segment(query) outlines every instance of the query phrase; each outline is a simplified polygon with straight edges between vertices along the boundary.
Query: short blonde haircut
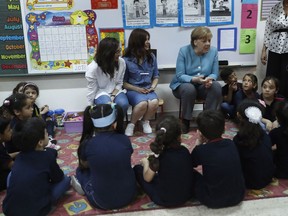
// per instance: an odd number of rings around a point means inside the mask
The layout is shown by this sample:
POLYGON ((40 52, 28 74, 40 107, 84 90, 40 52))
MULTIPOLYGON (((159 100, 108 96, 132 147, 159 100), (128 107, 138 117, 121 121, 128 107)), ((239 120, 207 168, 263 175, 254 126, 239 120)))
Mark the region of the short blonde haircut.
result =
POLYGON ((213 35, 212 36, 211 30, 207 27, 199 26, 201 27, 196 27, 191 33, 191 44, 193 48, 195 47, 194 42, 195 40, 202 39, 211 39, 213 35))

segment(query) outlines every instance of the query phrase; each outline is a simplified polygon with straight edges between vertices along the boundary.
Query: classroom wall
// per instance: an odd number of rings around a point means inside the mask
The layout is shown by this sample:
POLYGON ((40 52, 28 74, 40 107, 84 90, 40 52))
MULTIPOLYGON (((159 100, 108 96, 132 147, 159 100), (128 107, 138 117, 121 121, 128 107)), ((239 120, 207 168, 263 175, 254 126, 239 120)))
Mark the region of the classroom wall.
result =
MULTIPOLYGON (((40 89, 40 95, 37 100, 38 106, 48 104, 52 110, 59 108, 63 108, 67 111, 79 111, 84 109, 87 104, 86 97, 86 82, 83 72, 82 74, 64 75, 47 75, 15 77, 0 77, 0 103, 11 94, 12 90, 19 81, 31 81, 36 83, 40 89)), ((179 102, 173 95, 169 86, 169 84, 174 74, 174 70, 166 70, 160 72, 160 81, 156 91, 160 97, 165 99, 164 112, 178 112, 179 102)), ((241 79, 246 72, 251 72, 256 74, 260 84, 265 75, 266 68, 260 63, 260 56, 263 44, 263 39, 265 23, 264 21, 258 21, 257 31, 256 54, 258 57, 256 67, 239 67, 234 69, 238 75, 238 79, 241 79)), ((189 42, 189 38, 187 38, 187 43, 189 42)), ((196 111, 199 107, 195 107, 196 111)))

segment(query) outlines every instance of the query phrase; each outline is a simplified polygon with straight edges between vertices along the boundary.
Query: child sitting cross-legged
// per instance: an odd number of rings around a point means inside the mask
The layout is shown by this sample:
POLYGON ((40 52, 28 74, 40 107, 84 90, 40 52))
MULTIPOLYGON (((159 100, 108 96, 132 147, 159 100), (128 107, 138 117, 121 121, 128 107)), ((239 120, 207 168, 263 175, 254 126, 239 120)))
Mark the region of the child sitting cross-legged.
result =
POLYGON ((185 147, 181 145, 181 125, 178 119, 172 116, 166 116, 156 125, 156 138, 150 145, 152 152, 158 156, 151 155, 147 158, 143 158, 141 161, 141 165, 136 165, 134 168, 138 182, 143 189, 148 195, 152 201, 158 205, 169 207, 177 206, 185 203, 191 196, 193 177, 192 165, 189 150, 185 147))
POLYGON ((72 185, 79 194, 85 195, 92 206, 102 209, 117 209, 126 206, 133 201, 136 196, 136 179, 131 164, 131 157, 133 150, 130 139, 124 134, 123 121, 123 111, 121 106, 114 104, 98 104, 94 106, 87 106, 84 112, 83 131, 78 150, 79 166, 76 171, 76 177, 72 175, 72 185))
POLYGON ((228 68, 224 68, 220 73, 220 76, 222 80, 226 83, 222 88, 222 91, 223 101, 221 105, 221 110, 227 118, 234 118, 236 114, 236 108, 234 103, 233 105, 235 95, 238 90, 241 89, 242 84, 238 82, 237 81, 237 76, 236 74, 231 68, 227 67, 228 68))
POLYGON ((280 178, 288 179, 288 147, 287 143, 288 137, 288 102, 283 100, 276 105, 275 110, 276 118, 280 126, 270 131, 269 135, 271 139, 273 145, 277 145, 276 146, 274 157, 274 162, 276 167, 275 172, 275 177, 280 178))
POLYGON ((22 128, 21 129, 19 123, 13 134, 14 139, 21 143, 21 151, 17 156, 7 180, 7 191, 6 196, 3 202, 3 211, 5 215, 27 215, 31 216, 35 215, 46 215, 50 212, 52 207, 69 188, 71 179, 63 173, 56 161, 56 150, 47 148, 45 148, 48 143, 48 136, 45 123, 42 119, 33 117, 29 119, 21 124, 22 128))
POLYGON ((26 94, 32 101, 33 108, 33 112, 32 117, 39 117, 44 119, 46 123, 46 126, 49 138, 49 142, 47 147, 57 149, 55 150, 59 150, 61 147, 60 145, 56 145, 57 141, 54 138, 54 133, 55 135, 54 128, 54 123, 53 119, 48 115, 52 113, 50 112, 49 111, 49 106, 47 105, 42 106, 44 107, 39 108, 36 103, 36 99, 38 98, 39 94, 39 88, 36 84, 31 82, 27 82, 26 85, 24 85, 22 90, 24 94, 26 94))
POLYGON ((225 119, 222 113, 218 111, 206 110, 199 114, 196 120, 198 127, 198 131, 199 137, 196 142, 196 147, 191 151, 192 163, 194 167, 202 166, 202 173, 195 171, 195 183, 193 189, 195 197, 203 204, 211 208, 221 208, 236 205, 243 200, 245 193, 245 186, 239 156, 236 148, 232 140, 222 138, 222 134, 224 133, 225 123, 225 119))
POLYGON ((259 189, 263 188, 269 184, 272 180, 274 173, 274 169, 272 149, 272 144, 270 139, 268 135, 263 129, 261 125, 262 115, 262 108, 257 100, 246 99, 242 101, 237 109, 237 117, 239 120, 239 124, 238 126, 239 130, 233 140, 237 147, 240 156, 241 164, 246 186, 249 189, 259 189))

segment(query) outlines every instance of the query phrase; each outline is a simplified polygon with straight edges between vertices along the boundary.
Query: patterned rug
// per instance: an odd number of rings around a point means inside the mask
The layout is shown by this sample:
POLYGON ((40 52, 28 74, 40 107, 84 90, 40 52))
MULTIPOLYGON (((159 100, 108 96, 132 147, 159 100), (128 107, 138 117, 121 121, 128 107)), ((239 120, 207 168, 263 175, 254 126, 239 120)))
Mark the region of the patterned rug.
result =
MULTIPOLYGON (((78 215, 97 215, 110 213, 123 212, 137 211, 157 209, 162 208, 152 202, 147 195, 143 194, 139 195, 133 203, 126 207, 118 210, 105 211, 93 208, 84 196, 79 195, 71 188, 58 203, 51 215, 55 216, 78 215)), ((78 165, 77 155, 76 153, 80 137, 80 133, 71 133, 67 134, 63 128, 57 128, 56 134, 56 138, 61 146, 61 150, 59 151, 58 162, 66 175, 73 175, 78 165)), ((247 190, 245 200, 249 200, 266 198, 281 197, 288 196, 288 180, 274 179, 272 183, 265 188, 258 190, 247 190)), ((132 165, 137 164, 141 158, 145 157, 151 153, 149 145, 155 137, 155 133, 146 135, 139 131, 136 131, 134 137, 130 137, 134 150, 132 157, 132 165)), ((182 135, 182 144, 187 147, 190 152, 193 148, 196 137, 196 128, 187 134, 182 135)), ((222 137, 231 138, 237 133, 237 130, 231 122, 226 122, 225 133, 222 137)), ((190 206, 201 205, 196 200, 189 200, 184 206, 190 206)), ((0 200, 1 206, 5 195, 5 191, 0 192, 0 200)), ((1 207, 0 214, 2 211, 2 205, 1 207)))

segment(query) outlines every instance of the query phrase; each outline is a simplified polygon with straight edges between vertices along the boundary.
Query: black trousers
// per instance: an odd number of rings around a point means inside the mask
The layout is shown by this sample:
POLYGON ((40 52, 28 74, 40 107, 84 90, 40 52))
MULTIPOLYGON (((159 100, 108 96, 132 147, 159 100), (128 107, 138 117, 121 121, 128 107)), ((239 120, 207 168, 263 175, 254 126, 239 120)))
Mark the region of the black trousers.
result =
POLYGON ((268 57, 268 61, 267 66, 266 76, 273 76, 279 79, 279 91, 278 93, 282 95, 286 98, 288 98, 288 53, 286 53, 280 54, 269 51, 268 57))

